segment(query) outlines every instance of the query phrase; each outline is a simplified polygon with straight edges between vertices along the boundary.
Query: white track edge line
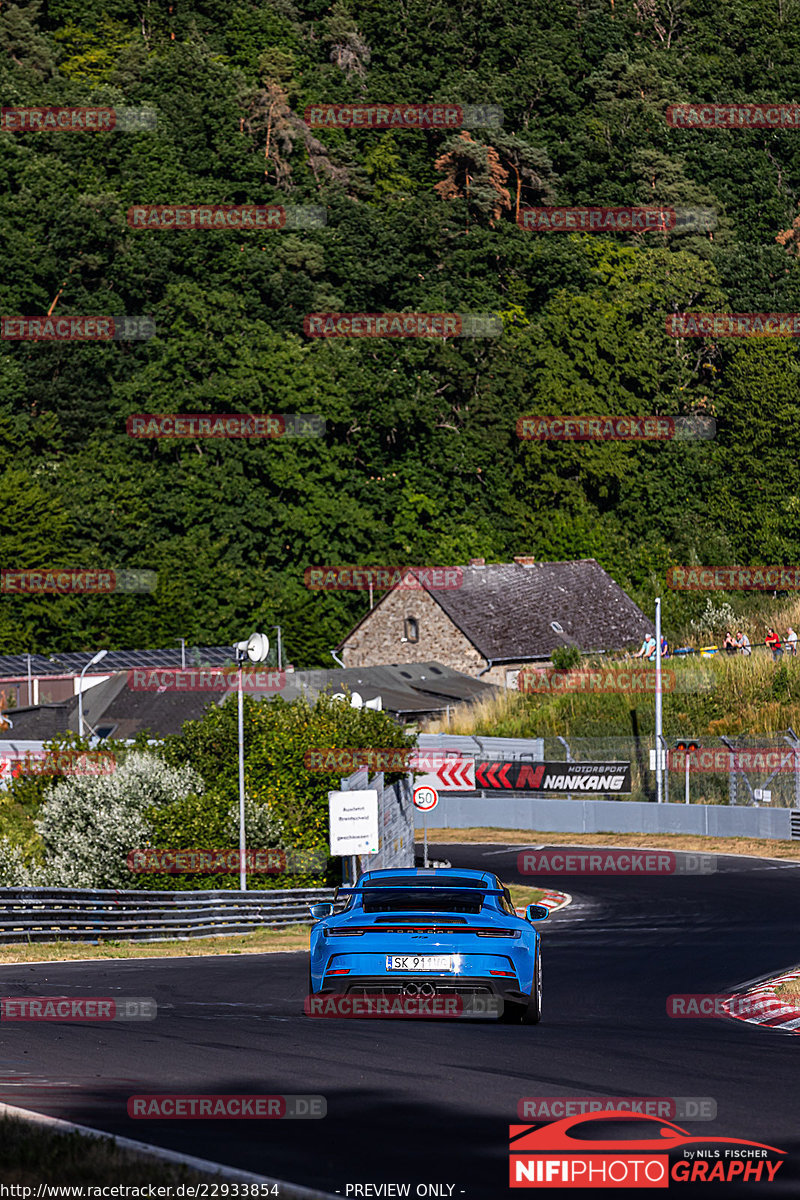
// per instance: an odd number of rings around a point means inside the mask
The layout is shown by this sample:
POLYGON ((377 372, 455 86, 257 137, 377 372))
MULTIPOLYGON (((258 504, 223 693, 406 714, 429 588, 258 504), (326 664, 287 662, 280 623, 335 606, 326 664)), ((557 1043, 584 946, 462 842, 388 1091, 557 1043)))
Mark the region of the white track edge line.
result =
POLYGON ((123 1150, 217 1175, 222 1178, 238 1182, 263 1183, 280 1186, 280 1195, 289 1200, 339 1200, 330 1193, 308 1188, 275 1178, 256 1174, 138 1141, 15 1106, 0 1102, 0 1117, 6 1116, 49 1128, 61 1133, 75 1133, 95 1139, 107 1139, 123 1150))

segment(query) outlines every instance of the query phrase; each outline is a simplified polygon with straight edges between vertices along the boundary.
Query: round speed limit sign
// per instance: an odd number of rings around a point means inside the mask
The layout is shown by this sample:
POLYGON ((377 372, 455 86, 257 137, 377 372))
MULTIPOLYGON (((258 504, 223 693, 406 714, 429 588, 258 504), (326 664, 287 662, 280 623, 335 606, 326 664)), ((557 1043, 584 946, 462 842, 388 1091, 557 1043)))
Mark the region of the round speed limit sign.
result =
POLYGON ((430 811, 437 806, 439 799, 437 790, 430 786, 425 785, 415 788, 413 795, 413 804, 420 810, 424 812, 430 811))

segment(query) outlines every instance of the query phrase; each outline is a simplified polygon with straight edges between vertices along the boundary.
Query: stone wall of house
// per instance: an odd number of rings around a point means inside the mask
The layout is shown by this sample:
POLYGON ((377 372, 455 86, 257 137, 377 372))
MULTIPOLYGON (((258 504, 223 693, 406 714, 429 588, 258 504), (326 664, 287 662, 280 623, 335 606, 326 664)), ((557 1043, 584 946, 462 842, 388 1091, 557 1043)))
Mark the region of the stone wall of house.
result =
MULTIPOLYGON (((424 589, 396 588, 387 594, 363 622, 343 644, 341 658, 346 667, 374 666, 390 663, 439 662, 450 668, 476 677, 487 665, 486 661, 424 589), (416 642, 405 640, 410 632, 407 622, 411 617, 417 621, 418 638, 416 642)), ((505 675, 499 667, 500 675, 495 681, 489 672, 480 678, 493 682, 504 682, 505 675)))

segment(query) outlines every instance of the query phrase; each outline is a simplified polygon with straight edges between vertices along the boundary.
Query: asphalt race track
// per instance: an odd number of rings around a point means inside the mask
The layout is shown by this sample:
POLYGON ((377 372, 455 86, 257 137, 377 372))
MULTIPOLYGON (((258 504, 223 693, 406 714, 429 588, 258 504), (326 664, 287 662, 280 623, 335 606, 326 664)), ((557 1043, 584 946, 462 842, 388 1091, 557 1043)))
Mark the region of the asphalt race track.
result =
MULTIPOLYGON (((670 1185, 682 1195, 800 1195, 799 1037, 725 1019, 668 1019, 665 1000, 670 993, 714 993, 800 962, 800 865, 722 857, 714 875, 548 877, 543 883, 571 892, 576 903, 543 924, 544 1018, 538 1027, 501 1026, 492 1021, 307 1019, 302 1013, 308 963, 304 954, 0 966, 0 995, 154 996, 159 1018, 146 1024, 3 1023, 0 1099, 4 1101, 264 1174, 353 1197, 354 1184, 408 1183, 448 1185, 438 1195, 487 1199, 509 1194, 507 1140, 521 1096, 713 1097, 719 1106, 716 1122, 677 1121, 695 1135, 740 1136, 787 1150, 789 1157, 773 1185, 670 1185), (129 1095, 167 1092, 323 1094, 329 1113, 323 1120, 131 1120, 126 1113, 129 1095)), ((507 883, 534 881, 517 873, 519 846, 435 845, 431 857, 496 871, 507 883)))

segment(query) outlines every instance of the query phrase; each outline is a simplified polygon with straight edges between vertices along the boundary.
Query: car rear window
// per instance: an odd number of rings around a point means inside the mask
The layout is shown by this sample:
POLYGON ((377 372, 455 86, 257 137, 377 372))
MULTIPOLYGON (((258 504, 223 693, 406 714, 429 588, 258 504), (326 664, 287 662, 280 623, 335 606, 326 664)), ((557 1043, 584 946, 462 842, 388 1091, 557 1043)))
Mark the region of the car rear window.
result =
POLYGON ((466 878, 437 879, 433 877, 422 878, 410 876, 399 876, 363 881, 364 892, 362 898, 363 910, 368 913, 395 912, 441 912, 475 914, 480 913, 487 885, 484 881, 466 878))

